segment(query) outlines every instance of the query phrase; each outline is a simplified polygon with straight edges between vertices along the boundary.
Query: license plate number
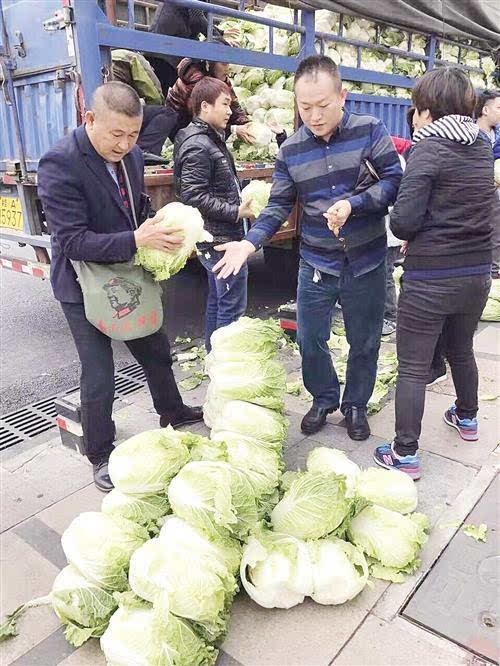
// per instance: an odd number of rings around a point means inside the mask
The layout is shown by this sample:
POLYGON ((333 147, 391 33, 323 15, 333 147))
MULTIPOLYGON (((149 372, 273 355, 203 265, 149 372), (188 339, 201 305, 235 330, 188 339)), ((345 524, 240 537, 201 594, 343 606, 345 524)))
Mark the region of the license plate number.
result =
POLYGON ((4 227, 21 231, 24 229, 24 225, 21 204, 18 199, 11 197, 0 197, 0 227, 4 227))

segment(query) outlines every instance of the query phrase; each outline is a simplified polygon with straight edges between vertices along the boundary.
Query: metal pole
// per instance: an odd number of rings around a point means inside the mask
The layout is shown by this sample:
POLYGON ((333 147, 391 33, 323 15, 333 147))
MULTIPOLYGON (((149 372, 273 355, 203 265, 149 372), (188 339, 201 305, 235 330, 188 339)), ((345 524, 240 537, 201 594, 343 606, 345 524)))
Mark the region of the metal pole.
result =
POLYGON ((305 30, 301 36, 301 49, 300 56, 303 57, 311 56, 316 54, 315 41, 315 15, 314 11, 308 10, 302 10, 301 15, 301 25, 305 30))
POLYGON ((2 18, 2 35, 3 51, 7 57, 2 56, 0 60, 2 65, 1 70, 5 74, 7 94, 5 97, 6 105, 11 106, 14 128, 16 151, 19 158, 22 180, 28 182, 28 173, 26 163, 24 147, 18 112, 12 73, 14 67, 14 63, 11 58, 11 54, 7 31, 4 19, 2 0, 0 0, 0 15, 2 18))
POLYGON ((108 20, 111 24, 115 26, 117 25, 116 10, 116 0, 105 0, 105 9, 108 20))
POLYGON ((128 28, 133 29, 134 29, 135 25, 135 17, 134 12, 135 8, 135 4, 134 0, 128 0, 127 6, 128 14, 128 28))

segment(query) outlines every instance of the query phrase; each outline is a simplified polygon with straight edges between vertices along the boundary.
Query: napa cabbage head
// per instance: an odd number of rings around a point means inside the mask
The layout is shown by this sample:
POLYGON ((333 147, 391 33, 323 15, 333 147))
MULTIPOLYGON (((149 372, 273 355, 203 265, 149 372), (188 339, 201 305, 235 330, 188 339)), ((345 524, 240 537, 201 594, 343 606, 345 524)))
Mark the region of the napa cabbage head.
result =
POLYGON ((89 581, 100 587, 110 590, 123 591, 128 587, 127 575, 129 562, 133 552, 149 538, 149 534, 145 528, 127 519, 98 512, 84 512, 75 518, 62 535, 61 540, 62 547, 69 563, 83 576, 89 581))
POLYGON ((244 187, 241 194, 243 202, 250 202, 252 212, 255 218, 257 218, 267 205, 271 190, 271 184, 261 180, 252 180, 249 184, 244 187))
POLYGON ((108 666, 191 666, 213 666, 216 662, 218 651, 197 635, 189 623, 168 612, 161 614, 154 610, 151 605, 140 600, 131 600, 121 606, 112 617, 109 626, 99 642, 108 666))
MULTIPOLYGON (((429 528, 428 519, 422 514, 412 514, 407 516, 380 506, 374 505, 365 508, 351 520, 348 530, 349 540, 364 551, 378 566, 390 568, 396 573, 400 570, 411 570, 419 565, 418 556, 420 549, 427 539, 426 532, 429 528)), ((374 569, 373 575, 378 570, 374 569)))
POLYGON ((418 500, 418 494, 416 485, 408 475, 398 470, 388 470, 375 468, 371 467, 362 471, 357 478, 356 485, 356 491, 357 495, 372 503, 403 514, 411 513, 417 508, 418 500))
POLYGON ((328 605, 335 605, 344 603, 352 599, 362 591, 368 580, 369 571, 366 559, 362 551, 358 548, 347 542, 335 537, 329 537, 325 539, 314 540, 307 542, 311 563, 313 579, 313 590, 311 596, 317 603, 328 605))
POLYGON ((264 529, 260 529, 253 534, 244 547, 240 570, 240 576, 243 586, 250 597, 258 604, 266 608, 283 608, 287 609, 303 602, 305 597, 311 595, 313 590, 313 581, 312 570, 309 553, 306 543, 294 537, 264 529))
POLYGON ((103 498, 101 509, 103 513, 122 517, 144 526, 151 532, 157 532, 159 525, 164 517, 169 513, 170 509, 166 495, 128 495, 115 488, 103 498))
POLYGON ((231 534, 237 538, 243 539, 258 521, 258 511, 257 500, 251 483, 245 472, 236 468, 225 462, 198 461, 186 464, 170 484, 168 494, 169 501, 174 514, 208 533, 231 534))
POLYGON ((259 516, 264 517, 279 499, 277 491, 283 466, 281 453, 277 448, 263 442, 232 433, 223 432, 215 434, 213 439, 208 440, 192 449, 192 460, 215 460, 227 462, 233 466, 245 472, 251 483, 257 501, 259 516))
POLYGON ((238 361, 249 356, 251 360, 261 360, 273 358, 278 349, 278 344, 283 338, 283 332, 277 320, 272 319, 264 320, 244 316, 232 323, 216 330, 211 337, 212 352, 206 358, 207 370, 211 363, 226 361, 238 361))
POLYGON ((218 559, 233 574, 238 573, 241 556, 241 546, 236 539, 215 534, 210 534, 193 526, 180 518, 172 515, 166 518, 158 536, 160 543, 175 543, 177 548, 182 548, 218 559))
POLYGON ((241 84, 241 86, 250 90, 254 90, 265 81, 265 73, 263 69, 257 68, 252 68, 244 74, 241 84))
POLYGON ((282 410, 284 406, 284 398, 286 390, 286 372, 284 368, 277 360, 267 360, 260 362, 254 362, 243 360, 238 362, 230 362, 217 364, 210 368, 209 373, 214 393, 223 400, 240 400, 277 410, 282 410))
POLYGON ((85 578, 71 565, 67 565, 59 573, 54 581, 51 593, 44 597, 38 598, 24 604, 6 618, 0 628, 0 641, 17 634, 16 623, 29 608, 45 605, 51 605, 54 611, 65 628, 65 637, 70 644, 76 647, 80 646, 91 637, 97 638, 103 634, 111 616, 117 608, 117 603, 111 591, 102 588, 90 582, 85 578))
POLYGON ((325 447, 317 447, 308 454, 306 466, 308 471, 315 473, 342 475, 345 477, 347 495, 352 495, 354 492, 356 480, 361 471, 357 464, 350 460, 344 452, 337 449, 325 447))
POLYGON ((148 495, 165 493, 170 480, 189 459, 189 451, 188 446, 193 442, 193 436, 188 433, 182 433, 170 427, 143 432, 128 439, 116 447, 110 455, 108 467, 110 477, 115 487, 122 492, 133 495, 148 495))
POLYGON ((254 404, 237 400, 232 400, 225 405, 212 430, 212 434, 224 431, 233 432, 274 444, 282 444, 286 439, 288 428, 288 421, 283 415, 276 411, 254 404))
POLYGON ((222 399, 214 390, 212 383, 209 383, 207 390, 206 397, 203 407, 203 416, 205 424, 209 428, 213 427, 218 417, 222 412, 225 405, 229 400, 222 399))
POLYGON ((172 540, 153 538, 135 551, 130 561, 129 581, 132 591, 138 596, 153 603, 155 607, 161 608, 165 598, 168 600, 168 608, 175 615, 192 621, 208 640, 215 640, 225 632, 229 606, 237 589, 236 578, 215 554, 208 551, 192 550, 172 540))
MULTIPOLYGON (((500 321, 500 285, 498 284, 498 280, 492 280, 487 302, 485 307, 481 315, 481 320, 486 321, 500 321)), ((500 160, 495 161, 500 163, 500 160)))
POLYGON ((169 251, 158 250, 146 247, 139 247, 134 258, 134 262, 153 274, 155 281, 167 280, 182 269, 190 256, 196 248, 196 243, 213 240, 213 236, 204 230, 202 217, 198 209, 183 204, 179 202, 171 202, 158 211, 155 217, 157 226, 166 229, 176 227, 182 229, 183 242, 179 248, 169 251))
MULTIPOLYGON (((254 144, 256 147, 267 148, 273 139, 274 136, 272 130, 264 123, 255 122, 251 122, 246 125, 249 132, 253 135, 254 139, 254 144)), ((285 91, 276 91, 279 92, 287 92, 285 91)))
POLYGON ((272 85, 282 77, 282 73, 280 70, 268 69, 269 70, 265 70, 265 81, 270 85, 272 85))
POLYGON ((281 126, 293 125, 295 118, 294 110, 285 108, 270 108, 266 113, 265 118, 265 122, 269 124, 274 123, 281 126))
POLYGON ((280 502, 276 505, 271 513, 271 523, 276 531, 303 539, 313 539, 320 538, 331 533, 340 526, 350 511, 352 502, 346 498, 346 486, 344 477, 330 474, 303 472, 295 476, 280 502))

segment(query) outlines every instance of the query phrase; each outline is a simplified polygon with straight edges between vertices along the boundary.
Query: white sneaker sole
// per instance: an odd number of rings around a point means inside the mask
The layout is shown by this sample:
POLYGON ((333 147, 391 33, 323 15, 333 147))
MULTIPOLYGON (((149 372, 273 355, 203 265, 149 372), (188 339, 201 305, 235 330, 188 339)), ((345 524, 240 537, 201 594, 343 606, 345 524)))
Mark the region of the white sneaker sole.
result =
POLYGON ((404 473, 408 476, 414 481, 419 480, 421 476, 421 472, 411 469, 410 470, 406 469, 400 469, 382 462, 373 455, 373 461, 379 466, 390 471, 400 471, 404 473))
POLYGON ((446 418, 446 414, 444 414, 443 417, 444 422, 448 425, 456 429, 463 441, 478 441, 479 437, 478 438, 478 434, 471 436, 464 436, 458 425, 450 421, 446 418))
POLYGON ((442 382, 446 381, 448 377, 447 378, 447 374, 445 374, 435 379, 435 380, 425 386, 428 388, 442 382))

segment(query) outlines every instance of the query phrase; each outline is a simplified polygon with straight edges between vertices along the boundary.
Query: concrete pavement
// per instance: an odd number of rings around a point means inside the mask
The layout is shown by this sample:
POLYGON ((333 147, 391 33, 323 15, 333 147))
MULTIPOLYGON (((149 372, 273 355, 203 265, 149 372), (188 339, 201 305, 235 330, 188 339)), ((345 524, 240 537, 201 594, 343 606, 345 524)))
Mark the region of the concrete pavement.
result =
MULTIPOLYGON (((422 553, 422 568, 401 585, 376 581, 351 602, 337 607, 320 606, 310 600, 287 611, 261 609, 241 591, 232 607, 230 629, 217 663, 221 666, 355 666, 479 666, 490 663, 477 644, 460 645, 406 619, 403 610, 428 572, 432 570, 445 549, 453 547, 453 537, 498 473, 500 458, 499 400, 480 402, 480 441, 466 444, 442 421, 442 414, 453 400, 453 383, 447 382, 428 390, 421 443, 424 475, 418 483, 419 509, 429 515, 434 526, 422 553)), ((2 494, 2 613, 9 612, 25 601, 49 592, 54 578, 65 562, 59 536, 79 512, 99 509, 102 496, 93 486, 91 467, 76 454, 62 447, 57 437, 49 441, 17 445, 5 451, 0 459, 2 494)), ((55 614, 47 607, 32 610, 20 623, 20 635, 0 645, 1 666, 102 666, 105 661, 94 639, 76 651, 66 643, 55 614)), ((349 440, 339 414, 329 417, 327 426, 313 437, 304 437, 300 430, 300 420, 310 404, 295 396, 287 396, 287 415, 291 423, 285 455, 287 469, 303 468, 308 451, 321 444, 346 450, 350 458, 362 466, 370 466, 373 447, 393 436, 393 402, 392 395, 382 410, 370 419, 373 434, 368 441, 360 443, 349 440)), ((500 395, 500 324, 481 324, 476 340, 480 377, 480 395, 500 395)), ((148 392, 142 391, 120 401, 115 416, 119 441, 146 429, 159 427, 148 392)), ((300 359, 288 350, 284 357, 291 380, 299 373, 300 359)), ((188 404, 201 404, 206 388, 206 383, 183 396, 188 404)), ((499 627, 492 626, 490 635, 493 643, 499 627)), ((190 430, 208 432, 200 423, 190 430)), ((490 526, 488 539, 496 538, 490 526)))

